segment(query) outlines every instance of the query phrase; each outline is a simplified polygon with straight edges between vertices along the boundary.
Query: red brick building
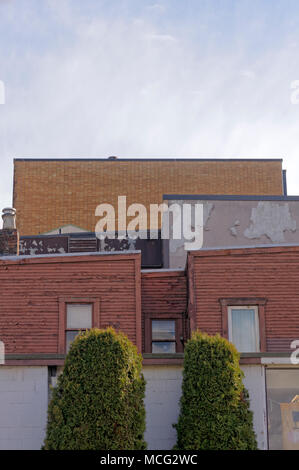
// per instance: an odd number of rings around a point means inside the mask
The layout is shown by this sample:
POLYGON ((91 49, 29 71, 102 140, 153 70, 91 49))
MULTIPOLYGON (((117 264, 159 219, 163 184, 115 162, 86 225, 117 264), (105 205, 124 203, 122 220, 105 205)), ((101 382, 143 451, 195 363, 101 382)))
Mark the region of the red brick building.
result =
POLYGON ((254 306, 258 307, 260 345, 258 353, 290 353, 290 343, 299 336, 299 246, 278 246, 274 247, 205 250, 188 253, 189 309, 190 320, 192 329, 199 329, 213 335, 219 333, 229 339, 228 322, 228 310, 230 306, 254 306))
POLYGON ((52 355, 52 363, 55 363, 55 356, 66 353, 66 344, 67 332, 86 327, 105 328, 109 326, 125 331, 128 336, 137 346, 141 352, 140 260, 140 253, 123 253, 114 255, 94 253, 87 255, 68 254, 57 256, 16 257, 12 259, 8 257, 0 259, 0 328, 1 340, 5 343, 7 362, 11 363, 9 359, 11 354, 25 361, 26 355, 35 356, 40 365, 46 362, 45 355, 52 355), (90 314, 86 313, 86 325, 72 326, 67 324, 73 306, 90 306, 90 314))
MULTIPOLYGON (((0 234, 0 339, 5 345, 5 364, 0 366, 0 448, 38 448, 42 443, 45 427, 50 384, 54 384, 72 339, 83 329, 112 326, 126 333, 143 355, 144 373, 147 383, 146 399, 147 421, 146 439, 150 449, 170 449, 175 441, 175 432, 171 425, 177 420, 180 395, 184 346, 193 331, 199 329, 212 335, 219 333, 234 343, 240 352, 245 384, 249 392, 258 442, 260 449, 299 449, 298 413, 299 371, 296 350, 299 346, 299 244, 270 246, 211 249, 189 252, 186 269, 141 269, 141 251, 101 252, 94 251, 81 253, 82 240, 72 245, 73 252, 57 254, 19 256, 18 232, 14 224, 14 214, 7 211, 4 215, 4 227, 0 234)), ((30 250, 39 243, 33 238, 30 250)), ((69 251, 70 239, 63 238, 69 251)), ((49 244, 48 251, 55 250, 54 245, 49 244)))

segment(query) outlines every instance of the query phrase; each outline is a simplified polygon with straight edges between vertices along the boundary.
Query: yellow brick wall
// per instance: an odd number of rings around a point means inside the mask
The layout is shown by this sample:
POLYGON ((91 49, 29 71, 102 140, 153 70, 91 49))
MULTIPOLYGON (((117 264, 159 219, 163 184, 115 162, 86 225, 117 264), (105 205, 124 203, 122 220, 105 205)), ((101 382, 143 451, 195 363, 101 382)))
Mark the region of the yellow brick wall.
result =
POLYGON ((279 195, 283 194, 282 181, 282 160, 276 160, 174 160, 126 160, 109 161, 105 159, 99 160, 18 160, 14 161, 14 192, 13 203, 17 211, 17 224, 21 235, 32 235, 46 232, 63 225, 72 224, 93 232, 97 219, 94 214, 98 204, 107 203, 117 206, 117 197, 127 195, 127 206, 132 203, 142 203, 148 208, 150 203, 161 203, 163 194, 216 194, 245 195, 279 195))

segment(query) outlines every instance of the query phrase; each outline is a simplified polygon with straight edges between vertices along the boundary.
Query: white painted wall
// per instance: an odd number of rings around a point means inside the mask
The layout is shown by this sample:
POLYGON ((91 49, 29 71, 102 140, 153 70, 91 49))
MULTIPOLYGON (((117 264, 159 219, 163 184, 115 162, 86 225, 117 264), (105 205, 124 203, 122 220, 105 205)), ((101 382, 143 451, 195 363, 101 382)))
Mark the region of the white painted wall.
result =
POLYGON ((254 428, 257 436, 258 446, 260 450, 267 450, 267 416, 266 401, 265 378, 265 368, 261 365, 243 365, 242 369, 245 375, 243 382, 249 393, 250 407, 254 414, 253 413, 254 428))
POLYGON ((0 368, 0 450, 35 450, 40 449, 43 443, 47 417, 48 393, 48 374, 47 367, 29 366, 13 366, 11 367, 2 365, 0 368))
POLYGON ((176 431, 171 425, 177 422, 179 411, 179 402, 181 394, 182 372, 182 367, 178 366, 145 366, 142 370, 147 383, 146 388, 145 402, 146 412, 146 428, 145 439, 148 445, 148 450, 165 450, 172 449, 176 442, 176 431))
MULTIPOLYGON (((47 418, 48 396, 48 372, 47 367, 30 366, 26 367, 18 366, 11 367, 5 366, 0 366, 0 450, 35 449, 40 449, 43 443, 47 418)), ((178 366, 144 366, 143 371, 147 383, 145 399, 146 415, 146 428, 145 439, 150 450, 167 450, 172 448, 176 442, 176 432, 172 425, 177 422, 179 411, 179 402, 181 394, 182 374, 182 367, 178 366)), ((250 394, 251 406, 254 413, 254 425, 260 449, 267 449, 267 441, 266 404, 264 367, 259 365, 241 366, 245 374, 244 383, 250 394)))
MULTIPOLYGON (((153 450, 157 450, 162 449, 166 450, 171 449, 176 442, 176 432, 172 425, 177 422, 179 411, 179 402, 181 394, 182 374, 182 367, 178 366, 146 366, 143 370, 144 376, 147 382, 145 399, 146 413, 146 428, 145 439, 148 444, 148 449, 153 450)), ((241 367, 245 375, 243 382, 249 393, 250 403, 250 407, 254 413, 253 420, 259 449, 267 449, 267 426, 266 403, 265 380, 265 370, 263 366, 259 365, 247 365, 241 367)))

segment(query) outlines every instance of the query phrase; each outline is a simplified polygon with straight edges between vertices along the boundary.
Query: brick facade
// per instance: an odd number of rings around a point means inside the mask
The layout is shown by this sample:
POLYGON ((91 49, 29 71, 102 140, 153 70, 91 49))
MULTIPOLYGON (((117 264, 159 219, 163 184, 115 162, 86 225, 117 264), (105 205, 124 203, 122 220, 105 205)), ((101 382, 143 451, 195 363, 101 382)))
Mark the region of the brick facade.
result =
POLYGON ((225 335, 223 317, 224 313, 222 304, 227 299, 233 306, 238 301, 252 305, 260 305, 264 315, 265 329, 266 352, 290 352, 290 342, 299 338, 299 246, 284 247, 253 248, 218 250, 204 250, 200 252, 190 252, 188 265, 189 291, 189 311, 192 329, 199 329, 213 335, 217 333, 225 335))
POLYGON ((63 302, 80 302, 83 298, 86 303, 96 302, 97 315, 93 326, 103 328, 112 326, 125 332, 132 341, 141 349, 140 275, 140 254, 105 255, 66 255, 50 257, 21 257, 17 260, 1 258, 0 263, 0 338, 5 344, 5 354, 57 354, 62 352, 59 348, 59 332, 62 324, 63 302))
POLYGON ((182 317, 183 327, 183 333, 185 340, 188 334, 187 315, 187 279, 185 271, 160 271, 158 270, 154 272, 142 272, 141 279, 141 290, 142 294, 141 298, 142 306, 142 320, 143 342, 143 350, 145 350, 145 319, 153 315, 159 315, 160 319, 178 316, 182 317))
POLYGON ((4 256, 17 255, 19 254, 19 234, 17 230, 15 229, 9 229, 3 228, 0 232, 0 256, 4 256))
POLYGON ((17 225, 21 235, 34 235, 47 232, 60 226, 71 224, 94 232, 97 219, 94 214, 98 204, 109 203, 117 207, 117 196, 127 196, 127 206, 133 203, 142 203, 148 208, 151 203, 162 203, 163 194, 188 194, 283 195, 282 160, 276 160, 166 160, 153 159, 125 160, 120 159, 114 160, 99 159, 95 160, 42 160, 16 159, 14 163, 14 189, 13 204, 17 211, 17 225))
POLYGON ((77 302, 94 303, 94 326, 104 328, 110 325, 124 332, 145 353, 151 353, 150 333, 152 319, 174 319, 179 329, 178 353, 183 351, 183 344, 190 335, 190 331, 198 329, 212 335, 219 333, 227 337, 226 309, 228 305, 257 305, 259 310, 262 353, 273 353, 290 352, 290 343, 299 337, 299 290, 299 246, 280 246, 282 247, 203 250, 189 253, 187 271, 162 270, 152 271, 141 271, 141 253, 107 254, 78 254, 8 258, 0 258, 0 339, 5 342, 6 354, 22 355, 27 354, 64 354, 65 312, 66 302, 77 302))

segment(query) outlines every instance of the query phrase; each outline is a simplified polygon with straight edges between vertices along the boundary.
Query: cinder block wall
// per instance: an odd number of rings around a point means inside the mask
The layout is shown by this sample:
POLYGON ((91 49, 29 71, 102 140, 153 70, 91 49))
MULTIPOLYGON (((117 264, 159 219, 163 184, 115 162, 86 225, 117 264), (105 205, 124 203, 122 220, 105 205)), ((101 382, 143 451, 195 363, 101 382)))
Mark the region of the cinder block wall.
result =
POLYGON ((149 450, 167 450, 172 448, 176 442, 176 432, 172 425, 177 422, 179 414, 179 402, 181 395, 182 373, 182 367, 178 366, 144 366, 143 373, 147 383, 146 388, 145 404, 146 410, 146 428, 145 439, 147 442, 149 450))
POLYGON ((31 366, 0 366, 0 450, 37 450, 41 448, 44 439, 47 417, 48 393, 48 372, 47 367, 31 366))
MULTIPOLYGON (((181 396, 182 374, 183 368, 179 366, 145 366, 143 372, 147 382, 145 402, 146 410, 146 429, 145 438, 148 444, 148 449, 153 450, 170 450, 176 444, 176 432, 172 425, 177 422, 179 414, 179 401, 181 396)), ((254 422, 254 429, 256 433, 259 449, 263 450, 267 448, 267 426, 265 382, 264 367, 259 365, 243 365, 242 369, 245 375, 244 380, 244 384, 248 390, 250 399, 250 407, 253 412, 254 422)))
MULTIPOLYGON (((37 450, 41 448, 44 440, 46 427, 49 389, 48 384, 48 368, 44 366, 0 366, 0 450, 37 450)), ((179 414, 179 401, 181 396, 182 366, 145 366, 143 372, 147 382, 145 399, 146 415, 146 431, 145 436, 149 450, 170 450, 176 442, 176 432, 172 425, 177 422, 179 414)), ((260 449, 267 449, 266 408, 264 370, 262 366, 242 366, 245 376, 244 383, 248 389, 251 401, 251 408, 254 412, 254 425, 260 449)))
POLYGON ((257 436, 258 448, 265 451, 268 447, 267 440, 267 419, 266 396, 265 373, 265 367, 260 365, 243 365, 242 368, 245 376, 243 382, 249 393, 250 407, 253 412, 253 416, 254 428, 257 436))

